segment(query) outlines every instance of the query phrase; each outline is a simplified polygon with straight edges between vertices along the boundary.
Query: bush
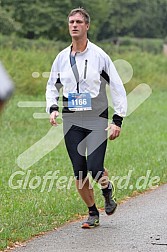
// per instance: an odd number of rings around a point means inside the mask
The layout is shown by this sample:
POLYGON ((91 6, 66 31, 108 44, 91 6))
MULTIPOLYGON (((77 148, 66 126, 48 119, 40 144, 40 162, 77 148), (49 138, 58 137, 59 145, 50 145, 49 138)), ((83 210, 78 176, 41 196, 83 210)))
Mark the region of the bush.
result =
POLYGON ((108 39, 100 42, 99 43, 103 48, 105 47, 107 52, 111 52, 112 49, 112 51, 122 53, 128 51, 136 51, 147 52, 151 53, 156 54, 162 53, 163 47, 163 43, 164 43, 162 39, 143 38, 121 37, 116 37, 118 38, 113 37, 113 38, 108 39))
POLYGON ((45 49, 49 50, 55 48, 59 51, 66 47, 67 45, 67 43, 58 41, 54 41, 48 40, 41 38, 37 40, 33 39, 33 40, 28 39, 20 38, 14 35, 10 36, 5 36, 1 34, 0 35, 0 49, 8 48, 15 49, 23 49, 27 50, 36 49, 45 49))
POLYGON ((12 18, 10 14, 0 6, 0 33, 7 35, 9 35, 17 31, 19 31, 20 27, 21 27, 20 24, 13 19, 12 18))
POLYGON ((146 52, 148 52, 156 54, 162 53, 163 45, 163 40, 161 39, 141 38, 136 38, 122 37, 120 38, 119 39, 120 43, 120 47, 123 46, 133 46, 135 50, 135 47, 137 47, 141 49, 141 51, 146 52))

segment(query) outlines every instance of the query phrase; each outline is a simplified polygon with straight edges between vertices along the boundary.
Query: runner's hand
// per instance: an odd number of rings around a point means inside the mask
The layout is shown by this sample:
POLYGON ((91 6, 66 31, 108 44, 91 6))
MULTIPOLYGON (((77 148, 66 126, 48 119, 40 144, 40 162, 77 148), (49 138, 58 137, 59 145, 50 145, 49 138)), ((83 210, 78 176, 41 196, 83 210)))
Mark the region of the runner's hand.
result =
POLYGON ((115 125, 116 124, 111 124, 104 130, 109 131, 107 130, 111 131, 109 133, 109 138, 110 140, 114 140, 115 138, 119 137, 121 130, 121 128, 120 127, 115 125))
POLYGON ((57 111, 53 111, 50 115, 50 122, 52 126, 58 126, 58 122, 57 124, 56 119, 59 115, 59 112, 57 111))

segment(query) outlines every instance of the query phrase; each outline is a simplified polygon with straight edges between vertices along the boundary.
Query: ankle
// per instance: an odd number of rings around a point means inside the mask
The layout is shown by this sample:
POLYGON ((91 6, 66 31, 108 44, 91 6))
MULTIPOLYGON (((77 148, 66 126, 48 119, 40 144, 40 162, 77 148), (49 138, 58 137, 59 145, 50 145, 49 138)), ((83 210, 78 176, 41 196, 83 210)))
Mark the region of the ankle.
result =
POLYGON ((111 182, 109 180, 107 187, 102 189, 103 196, 104 195, 105 195, 109 193, 110 191, 111 193, 112 187, 111 182))
POLYGON ((89 214, 93 216, 96 215, 100 216, 99 215, 99 212, 95 204, 93 206, 89 207, 88 206, 89 212, 89 214))

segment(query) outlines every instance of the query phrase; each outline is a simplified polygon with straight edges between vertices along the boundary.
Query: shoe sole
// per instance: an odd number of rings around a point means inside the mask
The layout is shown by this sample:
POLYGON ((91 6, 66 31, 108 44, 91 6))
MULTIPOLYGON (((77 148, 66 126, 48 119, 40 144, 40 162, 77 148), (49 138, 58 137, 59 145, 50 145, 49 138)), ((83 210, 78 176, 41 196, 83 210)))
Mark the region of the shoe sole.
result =
POLYGON ((106 212, 107 215, 111 215, 114 214, 117 208, 117 204, 116 206, 112 212, 108 213, 106 212))
POLYGON ((82 224, 81 228, 88 229, 94 228, 100 225, 99 223, 96 223, 92 226, 91 226, 87 223, 83 223, 85 224, 82 224))

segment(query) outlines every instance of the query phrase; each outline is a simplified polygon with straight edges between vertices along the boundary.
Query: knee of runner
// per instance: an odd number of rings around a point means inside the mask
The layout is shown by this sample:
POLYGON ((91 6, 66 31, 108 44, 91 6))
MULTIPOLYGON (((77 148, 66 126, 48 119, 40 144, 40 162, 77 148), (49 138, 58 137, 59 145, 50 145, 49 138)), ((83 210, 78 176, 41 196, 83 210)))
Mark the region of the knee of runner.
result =
POLYGON ((78 180, 84 180, 87 176, 87 172, 82 171, 78 170, 76 171, 74 171, 75 179, 78 180))
POLYGON ((102 178, 104 172, 105 171, 92 169, 90 170, 89 171, 93 179, 97 182, 102 178))

